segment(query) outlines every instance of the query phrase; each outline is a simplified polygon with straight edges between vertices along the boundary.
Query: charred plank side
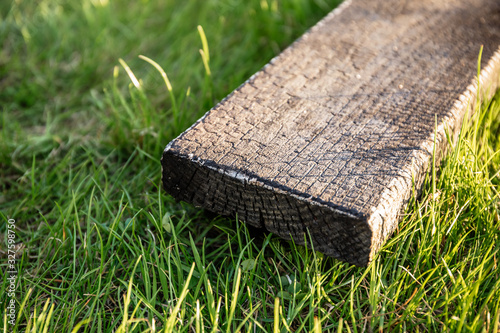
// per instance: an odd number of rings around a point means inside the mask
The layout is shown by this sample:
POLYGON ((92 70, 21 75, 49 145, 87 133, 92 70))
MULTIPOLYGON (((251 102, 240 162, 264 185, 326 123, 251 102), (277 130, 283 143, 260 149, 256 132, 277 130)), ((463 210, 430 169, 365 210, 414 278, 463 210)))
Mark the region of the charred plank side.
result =
POLYGON ((344 3, 222 101, 166 147, 162 159, 164 189, 177 199, 186 201, 224 215, 235 216, 252 225, 264 228, 284 238, 303 243, 310 238, 315 249, 358 266, 368 265, 387 237, 396 229, 401 213, 415 188, 419 190, 432 163, 433 148, 438 164, 447 149, 446 131, 457 137, 465 115, 471 113, 478 99, 491 97, 499 85, 500 63, 500 3, 496 0, 455 0, 385 1, 353 0, 344 3), (481 77, 476 78, 478 54, 483 45, 481 77))

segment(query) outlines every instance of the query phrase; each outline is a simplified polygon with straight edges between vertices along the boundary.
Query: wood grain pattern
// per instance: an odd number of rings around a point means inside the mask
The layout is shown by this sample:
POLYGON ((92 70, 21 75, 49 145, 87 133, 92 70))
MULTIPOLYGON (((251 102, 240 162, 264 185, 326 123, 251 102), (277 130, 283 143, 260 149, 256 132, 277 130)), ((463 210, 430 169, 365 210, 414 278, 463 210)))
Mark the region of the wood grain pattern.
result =
POLYGON ((480 46, 484 46, 479 97, 490 97, 498 87, 500 70, 500 2, 496 0, 413 0, 353 0, 345 2, 167 146, 162 158, 164 188, 175 197, 224 215, 234 216, 254 226, 262 227, 284 238, 304 243, 308 231, 315 249, 355 265, 365 266, 397 226, 401 212, 411 195, 413 183, 419 190, 432 162, 432 150, 436 138, 436 156, 438 163, 446 149, 445 128, 457 136, 465 114, 475 105, 478 90, 475 77, 480 46))

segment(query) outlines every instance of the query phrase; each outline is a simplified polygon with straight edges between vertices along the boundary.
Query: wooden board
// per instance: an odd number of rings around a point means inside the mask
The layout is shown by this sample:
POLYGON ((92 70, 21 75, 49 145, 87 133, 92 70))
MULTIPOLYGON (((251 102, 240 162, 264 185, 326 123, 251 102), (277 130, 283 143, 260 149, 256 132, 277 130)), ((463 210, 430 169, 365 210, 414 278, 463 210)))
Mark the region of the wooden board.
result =
POLYGON ((440 161, 446 148, 445 127, 456 137, 466 112, 474 106, 478 90, 475 78, 480 47, 484 44, 480 90, 481 97, 489 97, 498 88, 500 69, 500 0, 413 0, 354 0, 345 2, 167 146, 162 157, 164 189, 176 198, 224 215, 235 216, 253 226, 262 227, 284 238, 303 243, 307 236, 317 250, 361 267, 371 260, 383 242, 396 229, 402 210, 412 194, 412 178, 418 191, 430 168, 436 127, 436 158, 440 161))

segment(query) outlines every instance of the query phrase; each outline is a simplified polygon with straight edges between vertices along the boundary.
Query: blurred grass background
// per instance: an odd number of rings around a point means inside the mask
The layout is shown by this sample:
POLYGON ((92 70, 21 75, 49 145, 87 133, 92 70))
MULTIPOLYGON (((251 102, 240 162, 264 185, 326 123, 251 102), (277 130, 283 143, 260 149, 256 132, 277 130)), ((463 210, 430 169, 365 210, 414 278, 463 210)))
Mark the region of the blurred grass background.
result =
POLYGON ((498 95, 478 110, 471 126, 465 126, 459 141, 441 168, 440 177, 430 177, 419 201, 412 199, 400 228, 368 268, 357 268, 245 226, 175 201, 161 190, 159 160, 164 146, 338 4, 337 0, 181 1, 140 0, 128 1, 96 0, 0 1, 0 136, 0 218, 2 283, 0 287, 1 327, 16 332, 154 332, 317 331, 353 332, 376 331, 498 331, 500 314, 499 221, 499 140, 500 100, 498 95), (15 219, 17 261, 16 324, 11 326, 7 316, 8 289, 7 270, 8 219, 15 219), (143 55, 158 63, 171 81, 171 93, 157 69, 137 56, 143 55), (210 52, 199 53, 203 46, 198 26, 202 26, 210 52))

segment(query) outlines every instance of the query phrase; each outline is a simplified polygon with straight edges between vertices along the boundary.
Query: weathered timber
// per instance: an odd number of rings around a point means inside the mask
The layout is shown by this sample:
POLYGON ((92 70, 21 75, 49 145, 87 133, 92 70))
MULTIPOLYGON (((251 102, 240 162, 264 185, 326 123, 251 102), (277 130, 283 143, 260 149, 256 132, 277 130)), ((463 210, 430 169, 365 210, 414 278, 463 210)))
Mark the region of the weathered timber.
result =
POLYGON ((366 265, 397 225, 402 210, 412 194, 413 184, 419 190, 432 162, 433 147, 436 142, 436 162, 441 159, 446 149, 446 129, 456 138, 465 115, 473 109, 477 98, 489 97, 498 88, 500 69, 500 1, 496 0, 378 0, 355 0, 345 2, 167 146, 162 157, 164 188, 175 197, 224 215, 236 216, 254 226, 262 227, 286 239, 292 238, 299 243, 311 240, 316 250, 356 265, 366 265), (484 45, 479 90, 477 83, 477 61, 481 45, 484 45))

